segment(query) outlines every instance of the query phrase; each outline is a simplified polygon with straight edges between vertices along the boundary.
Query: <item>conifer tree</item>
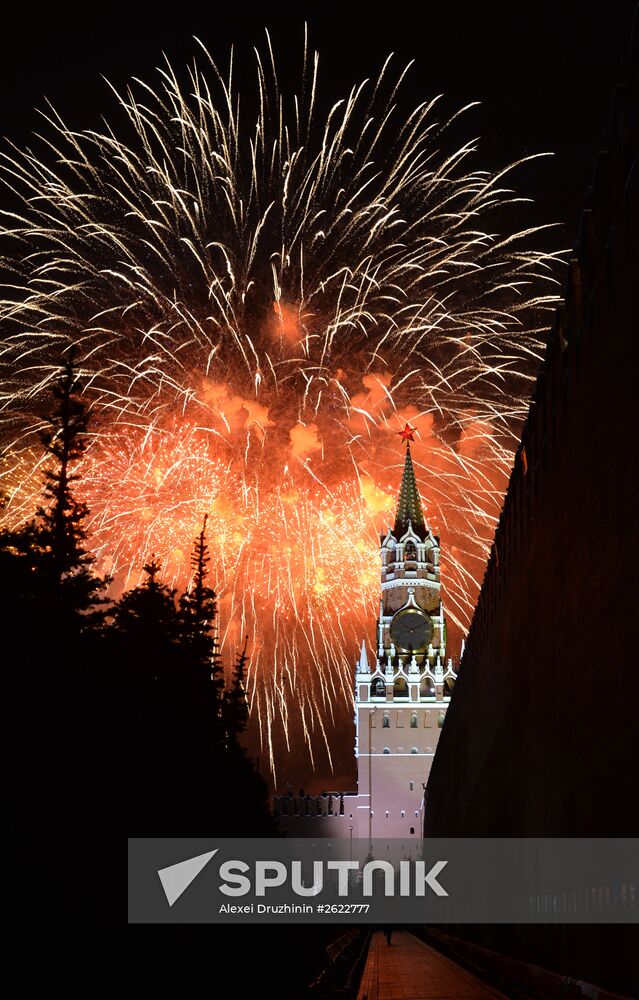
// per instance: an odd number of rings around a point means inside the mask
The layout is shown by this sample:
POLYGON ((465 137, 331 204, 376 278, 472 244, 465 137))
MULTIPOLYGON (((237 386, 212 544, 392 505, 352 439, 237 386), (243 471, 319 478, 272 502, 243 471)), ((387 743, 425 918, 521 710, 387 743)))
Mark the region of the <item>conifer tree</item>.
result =
POLYGON ((122 665, 135 681, 155 679, 161 676, 166 679, 167 673, 175 664, 177 659, 180 624, 175 602, 175 590, 162 583, 160 579, 160 565, 154 555, 143 568, 145 577, 141 585, 126 592, 117 603, 112 613, 114 631, 120 640, 123 661, 122 665))
POLYGON ((240 740, 246 729, 249 715, 246 691, 246 677, 248 661, 247 649, 248 635, 243 646, 237 657, 230 686, 225 692, 223 712, 225 735, 223 772, 218 777, 217 786, 223 794, 227 811, 220 819, 225 826, 225 836, 244 835, 249 828, 254 836, 270 836, 274 831, 273 820, 270 812, 268 787, 256 768, 254 762, 247 754, 240 740))
POLYGON ((248 636, 246 636, 243 648, 237 657, 231 684, 225 693, 224 700, 224 715, 226 746, 228 750, 245 753, 239 739, 246 730, 248 719, 248 705, 245 687, 248 659, 247 652, 248 636))
POLYGON ((107 671, 113 690, 112 704, 119 700, 116 711, 123 725, 118 735, 118 776, 129 820, 135 824, 169 822, 173 812, 183 810, 185 801, 175 802, 175 789, 182 793, 184 778, 188 780, 190 760, 186 742, 191 738, 187 725, 190 692, 183 676, 180 645, 180 624, 174 590, 162 582, 159 561, 152 555, 143 568, 144 575, 141 584, 124 593, 111 612, 112 624, 107 633, 106 642, 110 662, 107 671))
POLYGON ((52 390, 57 406, 46 420, 48 427, 39 435, 47 453, 55 459, 54 466, 45 472, 44 504, 38 511, 41 527, 50 552, 53 571, 59 581, 68 573, 93 562, 83 547, 86 536, 83 524, 88 512, 87 506, 76 499, 71 485, 80 478, 72 468, 85 452, 88 418, 85 404, 79 395, 81 387, 74 368, 73 358, 70 354, 62 362, 60 377, 52 390))
POLYGON ((180 617, 183 648, 198 677, 206 680, 208 689, 217 702, 223 685, 221 660, 217 630, 217 597, 214 589, 207 584, 210 559, 206 537, 207 514, 205 515, 202 529, 195 542, 191 558, 192 580, 190 588, 180 599, 180 617))
POLYGON ((25 643, 39 656, 38 650, 68 664, 86 662, 87 657, 80 654, 76 641, 82 636, 86 638, 102 617, 100 606, 106 603, 103 593, 109 581, 96 576, 92 568, 94 559, 85 549, 86 531, 83 525, 89 510, 74 494, 74 486, 78 481, 77 463, 85 452, 88 418, 71 354, 62 361, 60 376, 53 387, 54 409, 45 420, 47 427, 41 434, 41 440, 50 459, 50 466, 45 473, 44 502, 38 509, 36 519, 20 529, 2 533, 0 540, 0 562, 6 564, 7 578, 11 577, 12 599, 10 603, 17 620, 32 621, 31 634, 25 636, 25 643))
POLYGON ((82 388, 74 366, 73 355, 69 354, 62 362, 60 376, 52 392, 57 405, 46 421, 48 427, 40 436, 47 452, 54 461, 45 473, 44 504, 38 509, 36 527, 43 556, 41 570, 49 577, 54 588, 53 606, 56 615, 62 612, 60 624, 71 631, 83 631, 98 620, 97 608, 106 602, 102 596, 108 581, 97 576, 92 569, 94 558, 85 549, 86 533, 84 523, 88 513, 88 507, 75 496, 74 486, 80 478, 76 465, 86 451, 88 420, 87 408, 80 395, 82 388))
MULTIPOLYGON (((40 747, 32 779, 24 778, 29 794, 38 786, 38 814, 58 816, 58 829, 77 830, 77 824, 103 813, 106 769, 103 765, 114 716, 105 711, 104 671, 98 668, 96 652, 100 643, 106 581, 93 573, 93 558, 86 550, 85 520, 89 510, 73 493, 79 481, 78 464, 85 451, 88 417, 71 355, 61 363, 60 375, 53 387, 54 404, 41 437, 47 462, 42 503, 34 520, 22 528, 0 535, 0 601, 10 615, 10 625, 5 634, 11 635, 19 654, 19 670, 15 671, 17 692, 11 703, 29 705, 21 723, 25 744, 40 747)), ((28 800, 20 809, 30 809, 28 800)))

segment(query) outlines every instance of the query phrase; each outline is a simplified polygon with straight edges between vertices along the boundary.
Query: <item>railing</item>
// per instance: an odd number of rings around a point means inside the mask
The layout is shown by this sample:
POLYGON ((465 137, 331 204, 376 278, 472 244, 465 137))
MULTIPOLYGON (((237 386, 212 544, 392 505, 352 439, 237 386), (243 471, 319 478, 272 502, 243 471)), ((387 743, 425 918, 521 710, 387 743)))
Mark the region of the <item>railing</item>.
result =
POLYGON ((319 795, 294 795, 290 793, 274 797, 273 801, 275 815, 281 817, 336 817, 345 815, 344 798, 350 795, 356 796, 357 792, 326 792, 319 795))

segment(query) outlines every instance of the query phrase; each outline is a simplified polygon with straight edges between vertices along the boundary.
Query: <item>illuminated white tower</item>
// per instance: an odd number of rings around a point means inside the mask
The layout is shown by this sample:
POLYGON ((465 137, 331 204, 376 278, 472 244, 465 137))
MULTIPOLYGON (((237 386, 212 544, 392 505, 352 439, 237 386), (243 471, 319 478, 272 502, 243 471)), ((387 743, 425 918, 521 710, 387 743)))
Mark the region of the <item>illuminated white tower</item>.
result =
POLYGON ((456 676, 450 659, 446 664, 446 627, 440 592, 439 541, 425 522, 410 451, 414 431, 407 425, 401 435, 406 444, 405 462, 394 526, 381 540, 381 597, 373 657, 364 640, 356 666, 356 753, 358 769, 358 809, 357 826, 360 837, 421 837, 423 829, 423 793, 456 676))

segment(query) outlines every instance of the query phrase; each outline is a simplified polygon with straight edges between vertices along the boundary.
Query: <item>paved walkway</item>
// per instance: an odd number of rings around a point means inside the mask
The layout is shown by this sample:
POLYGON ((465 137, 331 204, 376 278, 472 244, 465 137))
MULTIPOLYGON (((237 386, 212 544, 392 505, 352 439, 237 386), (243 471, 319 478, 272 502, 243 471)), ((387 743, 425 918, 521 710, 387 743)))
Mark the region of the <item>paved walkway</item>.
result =
POLYGON ((374 932, 357 1000, 507 1000, 505 995, 492 988, 408 932, 394 931, 390 948, 382 932, 374 932))

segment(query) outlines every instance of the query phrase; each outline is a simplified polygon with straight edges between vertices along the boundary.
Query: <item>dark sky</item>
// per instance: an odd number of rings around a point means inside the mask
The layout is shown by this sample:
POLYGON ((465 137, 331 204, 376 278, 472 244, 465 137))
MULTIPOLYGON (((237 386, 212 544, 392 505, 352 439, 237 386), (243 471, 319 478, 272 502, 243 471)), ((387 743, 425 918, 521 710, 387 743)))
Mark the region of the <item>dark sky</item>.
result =
POLYGON ((376 73, 390 49, 397 53, 399 63, 417 60, 403 97, 412 104, 442 92, 449 111, 473 99, 483 104, 468 122, 469 133, 482 135, 482 165, 497 166, 528 152, 554 151, 556 157, 537 165, 523 176, 524 191, 540 201, 538 221, 562 221, 565 225, 564 243, 574 243, 580 212, 607 117, 614 85, 620 78, 620 61, 627 52, 636 0, 610 0, 589 5, 566 0, 513 5, 505 15, 502 4, 424 3, 413 5, 398 1, 384 4, 381 16, 370 16, 368 3, 326 0, 321 3, 196 2, 181 0, 172 4, 60 3, 38 6, 15 3, 13 16, 0 33, 0 133, 22 144, 39 122, 33 110, 47 96, 74 128, 95 125, 99 115, 113 107, 102 73, 120 88, 133 75, 150 78, 164 51, 177 67, 198 51, 191 37, 197 34, 222 63, 232 42, 246 50, 263 39, 263 26, 268 25, 278 54, 281 78, 297 82, 304 20, 309 22, 311 40, 320 52, 321 77, 326 99, 336 99, 356 80, 376 73))
MULTIPOLYGON (((313 3, 175 0, 170 4, 85 0, 81 3, 58 0, 35 6, 27 0, 12 0, 12 18, 0 14, 0 134, 22 146, 41 123, 34 109, 48 97, 73 129, 98 126, 100 114, 112 114, 113 97, 101 76, 121 90, 133 75, 151 81, 164 51, 177 68, 199 52, 192 35, 200 37, 218 62, 225 63, 231 43, 250 54, 253 43, 262 46, 264 25, 271 29, 283 90, 298 86, 304 21, 309 23, 311 44, 320 50, 320 81, 326 105, 343 96, 354 83, 377 74, 390 50, 396 52, 398 68, 413 58, 417 61, 402 94, 407 109, 442 92, 448 113, 475 99, 483 103, 468 119, 464 138, 483 137, 476 165, 495 168, 529 153, 552 151, 555 157, 535 163, 519 176, 518 189, 538 201, 530 223, 560 221, 565 230, 553 240, 552 246, 571 246, 577 237, 579 218, 608 116, 615 84, 622 78, 621 61, 629 46, 636 0, 596 0, 595 4, 562 0, 512 3, 507 14, 503 2, 466 4, 449 0, 425 0, 418 5, 386 0, 381 16, 370 16, 371 3, 334 0, 313 3)), ((249 85, 254 86, 254 71, 251 59, 249 85)), ((344 760, 352 762, 350 744, 344 760)))

